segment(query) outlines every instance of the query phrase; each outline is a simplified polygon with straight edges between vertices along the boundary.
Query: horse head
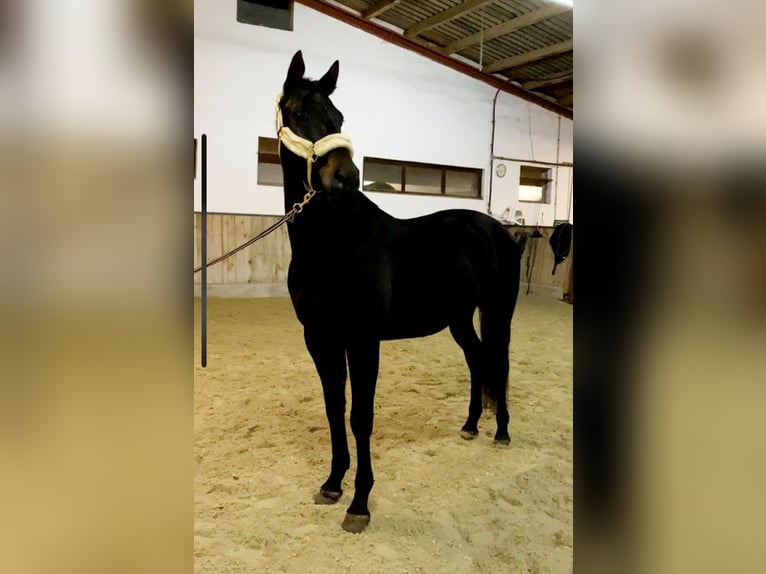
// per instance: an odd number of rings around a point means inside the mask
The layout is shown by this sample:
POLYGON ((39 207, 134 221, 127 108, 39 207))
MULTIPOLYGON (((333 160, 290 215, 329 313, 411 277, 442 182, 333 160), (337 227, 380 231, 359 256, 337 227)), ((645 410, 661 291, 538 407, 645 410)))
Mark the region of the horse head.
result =
POLYGON ((280 154, 288 152, 308 162, 307 183, 316 190, 328 192, 331 196, 359 189, 359 171, 352 159, 353 150, 349 139, 340 132, 344 116, 333 104, 329 97, 335 91, 339 69, 339 61, 335 61, 326 73, 317 82, 304 77, 305 67, 301 51, 297 51, 292 59, 278 104, 277 115, 277 126, 280 142, 280 154))

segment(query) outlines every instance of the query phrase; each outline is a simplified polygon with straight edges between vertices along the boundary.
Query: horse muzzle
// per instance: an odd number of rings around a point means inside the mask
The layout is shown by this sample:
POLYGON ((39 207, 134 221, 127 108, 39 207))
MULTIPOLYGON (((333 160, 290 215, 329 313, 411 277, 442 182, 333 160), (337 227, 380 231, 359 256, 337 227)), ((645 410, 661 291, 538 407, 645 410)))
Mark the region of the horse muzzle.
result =
POLYGON ((336 194, 347 192, 358 191, 360 181, 359 170, 352 160, 348 150, 342 148, 329 153, 325 162, 318 170, 323 189, 331 194, 336 194))

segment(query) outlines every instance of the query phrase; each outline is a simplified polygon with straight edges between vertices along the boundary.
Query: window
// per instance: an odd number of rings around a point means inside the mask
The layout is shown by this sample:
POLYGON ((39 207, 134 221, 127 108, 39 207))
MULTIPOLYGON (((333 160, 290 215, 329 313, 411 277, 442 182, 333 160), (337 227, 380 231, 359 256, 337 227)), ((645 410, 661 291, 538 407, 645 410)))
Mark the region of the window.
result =
POLYGON ((405 165, 404 169, 405 191, 412 193, 429 194, 441 195, 442 191, 442 170, 436 168, 405 165))
POLYGON ((551 169, 532 166, 522 165, 520 169, 519 202, 546 203, 550 203, 550 193, 551 169))
POLYGON ((282 168, 279 156, 279 140, 275 138, 258 137, 258 159, 257 182, 260 185, 276 186, 283 187, 283 175, 282 168))
POLYGON ((480 198, 482 186, 482 169, 438 165, 399 161, 376 158, 364 158, 363 169, 363 189, 367 191, 449 196, 471 198, 480 198))
POLYGON ((450 170, 446 171, 445 191, 446 195, 458 196, 475 198, 480 197, 481 183, 481 170, 462 171, 450 170))
POLYGON ((243 23, 264 26, 283 30, 292 31, 293 27, 293 0, 237 0, 237 21, 243 23))

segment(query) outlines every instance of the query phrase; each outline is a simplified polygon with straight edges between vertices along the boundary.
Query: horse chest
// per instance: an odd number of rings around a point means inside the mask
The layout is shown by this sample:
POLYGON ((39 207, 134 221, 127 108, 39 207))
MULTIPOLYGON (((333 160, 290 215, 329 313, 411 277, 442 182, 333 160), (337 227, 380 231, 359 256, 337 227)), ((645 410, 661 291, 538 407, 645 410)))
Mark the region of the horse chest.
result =
POLYGON ((318 325, 334 325, 347 327, 363 316, 366 321, 375 321, 379 319, 380 310, 387 305, 386 295, 377 278, 365 272, 365 266, 351 266, 332 264, 318 266, 316 261, 307 266, 293 260, 288 275, 288 286, 297 317, 305 326, 318 325))

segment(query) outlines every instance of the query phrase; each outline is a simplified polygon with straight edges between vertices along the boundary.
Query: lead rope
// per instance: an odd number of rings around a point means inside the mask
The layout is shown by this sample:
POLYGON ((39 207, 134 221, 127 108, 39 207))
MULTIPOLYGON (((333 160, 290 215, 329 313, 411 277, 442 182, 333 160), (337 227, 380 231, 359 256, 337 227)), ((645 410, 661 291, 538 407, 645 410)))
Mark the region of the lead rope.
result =
MULTIPOLYGON (((304 183, 307 192, 300 203, 295 203, 290 211, 283 216, 276 222, 260 233, 234 249, 206 263, 205 267, 209 267, 218 263, 244 249, 273 232, 286 223, 292 223, 296 214, 300 213, 317 192, 308 184, 304 183)), ((194 269, 194 274, 202 270, 202 265, 194 269)))
MULTIPOLYGON (((224 254, 217 258, 207 262, 205 266, 208 267, 218 263, 251 245, 274 231, 282 225, 286 223, 292 223, 296 214, 301 213, 305 207, 317 192, 311 185, 312 164, 318 159, 312 145, 310 149, 310 156, 306 158, 307 166, 307 179, 304 183, 306 193, 300 203, 294 203, 292 209, 271 226, 254 237, 232 250, 224 254)), ((202 270, 202 265, 194 269, 194 274, 202 270)))

